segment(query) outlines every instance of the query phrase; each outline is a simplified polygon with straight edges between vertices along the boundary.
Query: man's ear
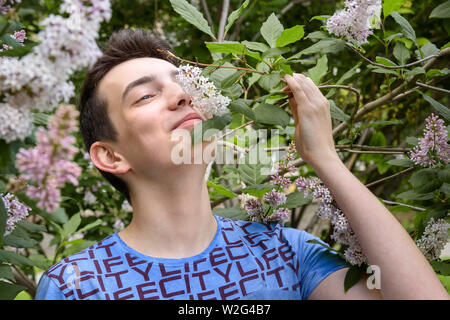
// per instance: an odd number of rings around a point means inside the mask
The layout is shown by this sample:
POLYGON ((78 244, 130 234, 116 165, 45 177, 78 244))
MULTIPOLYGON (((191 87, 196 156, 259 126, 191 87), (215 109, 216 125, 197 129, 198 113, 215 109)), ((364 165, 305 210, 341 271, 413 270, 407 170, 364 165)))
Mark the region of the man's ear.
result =
POLYGON ((113 174, 120 174, 128 172, 131 168, 127 160, 119 153, 114 151, 112 147, 105 143, 97 141, 91 145, 90 150, 90 156, 94 166, 103 171, 112 173, 113 174))

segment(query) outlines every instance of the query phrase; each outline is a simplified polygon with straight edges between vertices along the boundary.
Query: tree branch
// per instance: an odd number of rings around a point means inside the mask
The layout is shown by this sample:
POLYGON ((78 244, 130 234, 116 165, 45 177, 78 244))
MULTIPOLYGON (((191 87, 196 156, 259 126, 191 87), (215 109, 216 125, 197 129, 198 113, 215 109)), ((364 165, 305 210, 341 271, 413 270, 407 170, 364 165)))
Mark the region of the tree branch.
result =
POLYGON ((223 42, 224 33, 226 24, 226 20, 227 20, 230 2, 230 0, 223 0, 221 15, 219 26, 218 37, 218 42, 223 42))
POLYGON ((212 30, 213 34, 215 34, 214 25, 209 9, 208 5, 206 1, 207 0, 201 0, 201 2, 203 9, 205 12, 206 18, 212 30))

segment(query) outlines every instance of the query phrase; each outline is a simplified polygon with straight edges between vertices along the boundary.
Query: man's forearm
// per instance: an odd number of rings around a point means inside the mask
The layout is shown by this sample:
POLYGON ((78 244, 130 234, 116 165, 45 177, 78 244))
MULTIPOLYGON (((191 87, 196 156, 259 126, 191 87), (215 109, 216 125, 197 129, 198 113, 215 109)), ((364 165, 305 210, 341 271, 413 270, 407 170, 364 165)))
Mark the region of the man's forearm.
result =
POLYGON ((376 197, 373 193, 369 190, 349 171, 341 160, 336 157, 312 167, 328 189, 347 218, 351 227, 358 239, 363 250, 370 264, 379 266, 381 273, 381 292, 384 299, 426 299, 449 298, 448 294, 440 282, 432 268, 403 227, 376 197))

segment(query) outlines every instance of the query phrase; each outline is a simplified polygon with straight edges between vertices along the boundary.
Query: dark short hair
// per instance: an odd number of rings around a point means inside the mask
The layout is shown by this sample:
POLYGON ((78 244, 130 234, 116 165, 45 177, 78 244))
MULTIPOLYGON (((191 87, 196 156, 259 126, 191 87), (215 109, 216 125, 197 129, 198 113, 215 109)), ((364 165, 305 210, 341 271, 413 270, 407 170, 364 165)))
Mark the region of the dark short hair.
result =
MULTIPOLYGON (((177 61, 167 56, 167 54, 157 50, 159 49, 172 51, 170 46, 164 41, 160 39, 143 29, 123 29, 112 34, 101 56, 96 62, 88 71, 82 88, 78 106, 80 113, 79 119, 80 123, 80 129, 87 152, 89 152, 91 145, 97 141, 117 141, 117 132, 107 112, 108 108, 107 103, 98 93, 98 85, 103 78, 111 69, 120 64, 129 60, 137 58, 149 57, 163 59, 177 66, 177 61)), ((131 205, 130 195, 127 185, 123 180, 111 173, 103 171, 97 168, 106 180, 116 189, 124 195, 131 205)))

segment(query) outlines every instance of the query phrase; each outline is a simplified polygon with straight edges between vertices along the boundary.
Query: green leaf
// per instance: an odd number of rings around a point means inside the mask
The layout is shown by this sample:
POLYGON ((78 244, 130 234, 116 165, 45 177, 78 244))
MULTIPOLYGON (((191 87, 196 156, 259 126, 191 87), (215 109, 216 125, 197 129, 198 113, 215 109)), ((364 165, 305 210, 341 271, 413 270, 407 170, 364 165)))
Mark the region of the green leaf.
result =
MULTIPOLYGON (((246 164, 250 161, 245 162, 247 163, 242 163, 238 165, 238 171, 241 177, 241 178, 246 185, 252 186, 262 184, 266 177, 266 175, 260 173, 264 166, 262 163, 252 164, 246 164)), ((248 160, 248 155, 246 155, 246 159, 248 160)))
POLYGON ((228 22, 225 28, 224 34, 224 38, 225 36, 231 27, 234 23, 242 14, 242 13, 246 7, 247 9, 248 3, 249 5, 249 0, 246 0, 239 8, 231 13, 228 17, 228 22))
POLYGON ((403 42, 397 41, 394 47, 393 53, 395 57, 399 63, 401 65, 405 64, 410 58, 410 53, 408 49, 406 47, 403 42))
POLYGON ((413 191, 413 190, 409 190, 405 192, 403 192, 397 195, 397 199, 398 198, 423 201, 424 200, 429 200, 434 198, 434 194, 433 193, 419 194, 413 191))
POLYGON ((29 259, 23 256, 13 252, 0 249, 0 262, 5 262, 13 264, 19 266, 37 266, 36 263, 29 259))
POLYGON ((281 35, 284 29, 284 28, 274 13, 272 13, 268 18, 262 25, 261 29, 260 30, 261 34, 266 41, 269 45, 269 46, 273 48, 276 47, 276 42, 277 40, 281 35))
POLYGON ((438 169, 426 168, 415 172, 412 174, 408 181, 413 187, 414 188, 418 188, 423 185, 427 182, 434 179, 437 179, 438 175, 437 174, 438 169))
POLYGON ((228 113, 221 116, 214 116, 210 119, 201 122, 195 125, 191 133, 191 140, 193 145, 201 141, 208 139, 211 135, 216 133, 216 132, 221 130, 231 122, 233 118, 232 119, 232 114, 228 113), (212 129, 217 129, 217 130, 210 130, 212 129))
POLYGON ((283 126, 283 127, 288 125, 290 121, 290 117, 288 113, 280 107, 275 105, 262 103, 260 104, 253 110, 256 117, 256 122, 258 123, 278 125, 283 126))
POLYGON ((83 227, 78 230, 77 229, 77 233, 83 233, 102 224, 102 220, 101 219, 97 219, 97 220, 83 227))
POLYGON ((280 36, 276 41, 276 46, 279 47, 283 47, 287 45, 295 42, 303 38, 304 34, 304 32, 303 25, 297 25, 293 27, 283 30, 283 31, 280 36))
POLYGON ((346 274, 344 281, 344 291, 345 293, 352 287, 357 283, 358 283, 361 278, 361 277, 363 274, 360 268, 355 266, 353 266, 349 268, 346 274))
POLYGON ((439 273, 445 276, 450 276, 450 262, 436 261, 435 261, 430 262, 430 263, 434 270, 434 271, 439 273))
POLYGON ((391 15, 398 24, 400 25, 402 33, 404 34, 404 36, 416 43, 416 35, 414 30, 407 20, 398 13, 398 12, 395 11, 391 13, 391 15))
POLYGON ((30 248, 34 247, 37 243, 37 241, 33 239, 29 238, 28 239, 22 238, 12 234, 11 234, 4 237, 4 245, 7 246, 19 248, 30 248))
POLYGON ((237 83, 238 79, 240 79, 245 72, 244 70, 235 70, 235 72, 234 72, 223 80, 222 81, 220 85, 221 90, 222 89, 225 89, 230 87, 236 83, 237 83))
POLYGON ((313 199, 313 195, 311 194, 306 197, 305 197, 303 192, 299 192, 297 190, 287 195, 286 203, 279 207, 283 207, 291 209, 297 208, 310 203, 313 199))
POLYGON ((405 0, 384 0, 383 3, 383 14, 384 18, 388 17, 392 12, 396 11, 402 7, 402 5, 407 1, 405 0))
POLYGON ((388 59, 384 57, 377 56, 376 58, 376 62, 382 64, 389 66, 398 66, 395 63, 388 59))
POLYGON ((399 76, 397 72, 393 70, 381 68, 381 67, 368 66, 369 69, 371 69, 371 72, 385 74, 390 74, 394 75, 398 77, 399 76))
POLYGON ((245 46, 242 43, 234 41, 225 41, 220 43, 214 42, 205 42, 206 47, 208 48, 210 52, 217 52, 229 54, 230 53, 239 54, 243 54, 245 50, 245 46))
POLYGON ((15 279, 12 271, 10 266, 5 264, 0 264, 0 278, 1 278, 14 281, 15 279))
POLYGON ((208 187, 211 187, 218 193, 229 198, 234 198, 238 195, 236 194, 230 190, 229 190, 222 185, 213 183, 214 182, 208 181, 206 183, 208 187))
POLYGON ((330 113, 332 118, 345 122, 349 121, 350 117, 350 115, 346 114, 341 108, 337 107, 336 103, 333 100, 329 99, 328 100, 330 103, 330 113))
POLYGON ((64 238, 74 233, 78 228, 81 222, 81 217, 79 213, 73 215, 67 223, 63 225, 64 238))
POLYGON ((430 13, 429 18, 450 18, 450 1, 447 1, 434 8, 432 12, 430 13))
POLYGON ((246 188, 242 189, 242 193, 248 194, 256 197, 260 199, 266 193, 274 188, 274 185, 268 184, 261 184, 257 185, 253 185, 246 188))
POLYGON ((267 51, 269 48, 266 44, 258 42, 251 42, 246 40, 244 41, 240 42, 248 48, 248 49, 256 51, 263 52, 267 51))
POLYGON ((446 107, 439 102, 435 100, 431 97, 421 92, 420 92, 425 100, 430 103, 435 110, 443 117, 444 117, 446 121, 450 121, 450 109, 447 107, 446 107))
POLYGON ((262 75, 261 77, 258 81, 258 83, 261 87, 267 91, 270 91, 280 83, 281 79, 280 74, 275 72, 271 72, 273 73, 262 75))
POLYGON ((387 163, 391 165, 403 167, 413 167, 414 165, 414 164, 411 160, 407 159, 391 159, 393 160, 389 160, 387 163))
POLYGON ((410 77, 415 76, 421 74, 425 74, 425 69, 422 67, 416 67, 410 71, 405 72, 406 77, 410 77))
POLYGON ((327 66, 328 61, 326 55, 323 55, 317 62, 316 66, 308 70, 308 75, 313 81, 316 85, 319 85, 323 76, 327 73, 328 69, 328 64, 327 66))
POLYGON ((252 109, 241 99, 229 103, 231 104, 227 107, 231 110, 245 115, 245 117, 251 120, 255 121, 257 119, 256 118, 252 109))
POLYGON ((12 300, 16 297, 18 293, 26 289, 25 287, 13 284, 8 283, 3 281, 0 281, 0 300, 12 300))
POLYGON ((208 23, 201 13, 192 5, 185 0, 170 0, 172 6, 175 11, 182 16, 185 20, 193 25, 203 32, 209 35, 213 38, 216 39, 208 23))
POLYGON ((427 42, 427 43, 423 45, 420 49, 422 51, 423 55, 424 58, 433 55, 439 54, 440 50, 436 47, 436 45, 431 42, 427 42))
POLYGON ((345 41, 339 39, 331 38, 326 38, 328 39, 323 39, 307 48, 292 56, 287 59, 289 60, 296 59, 301 57, 303 55, 318 53, 324 54, 329 53, 336 53, 343 50, 345 47, 345 41))
POLYGON ((262 53, 262 59, 270 58, 279 56, 290 51, 290 49, 286 47, 282 48, 271 48, 262 53))
POLYGON ((234 208, 216 208, 212 210, 213 214, 219 216, 236 220, 248 220, 248 214, 243 210, 242 209, 233 207, 234 208))

